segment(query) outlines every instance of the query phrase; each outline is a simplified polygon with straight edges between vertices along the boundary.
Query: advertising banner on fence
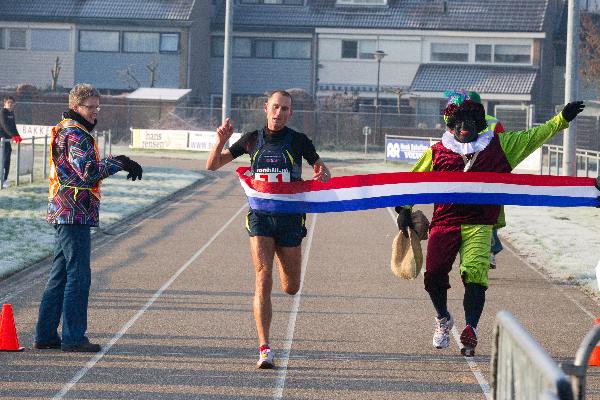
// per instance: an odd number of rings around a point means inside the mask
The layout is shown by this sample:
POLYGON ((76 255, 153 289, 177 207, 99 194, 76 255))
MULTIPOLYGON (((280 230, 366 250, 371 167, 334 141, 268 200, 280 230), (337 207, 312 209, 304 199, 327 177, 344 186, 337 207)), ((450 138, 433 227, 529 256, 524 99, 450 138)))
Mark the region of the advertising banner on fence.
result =
POLYGON ((430 147, 430 141, 421 139, 390 138, 386 138, 385 149, 385 161, 393 161, 413 163, 419 160, 419 159, 427 148, 430 147))
MULTIPOLYGON (((183 150, 206 151, 210 151, 216 140, 216 133, 213 131, 195 131, 173 130, 156 130, 131 128, 132 136, 131 148, 154 149, 183 150)), ((230 140, 230 145, 241 137, 241 133, 234 133, 230 140)))
MULTIPOLYGON (((204 151, 210 151, 215 143, 217 137, 216 132, 212 131, 189 131, 189 143, 188 148, 189 150, 204 151)), ((233 133, 229 141, 229 145, 233 144, 241 137, 241 133, 233 133)))
POLYGON ((50 133, 53 126, 35 125, 17 124, 17 129, 20 135, 23 139, 27 139, 33 137, 39 137, 50 136, 50 133))

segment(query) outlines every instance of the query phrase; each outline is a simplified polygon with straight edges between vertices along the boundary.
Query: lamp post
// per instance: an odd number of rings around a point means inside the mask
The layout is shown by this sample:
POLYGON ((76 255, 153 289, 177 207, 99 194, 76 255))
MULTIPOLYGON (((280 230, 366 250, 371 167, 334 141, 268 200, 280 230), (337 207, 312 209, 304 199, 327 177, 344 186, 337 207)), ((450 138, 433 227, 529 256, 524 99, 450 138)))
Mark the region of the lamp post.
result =
POLYGON ((373 136, 379 136, 380 127, 379 114, 379 102, 380 80, 380 68, 382 59, 387 55, 384 51, 380 50, 376 50, 373 55, 377 62, 377 84, 376 89, 375 108, 376 118, 375 122, 376 130, 375 128, 376 135, 373 136))

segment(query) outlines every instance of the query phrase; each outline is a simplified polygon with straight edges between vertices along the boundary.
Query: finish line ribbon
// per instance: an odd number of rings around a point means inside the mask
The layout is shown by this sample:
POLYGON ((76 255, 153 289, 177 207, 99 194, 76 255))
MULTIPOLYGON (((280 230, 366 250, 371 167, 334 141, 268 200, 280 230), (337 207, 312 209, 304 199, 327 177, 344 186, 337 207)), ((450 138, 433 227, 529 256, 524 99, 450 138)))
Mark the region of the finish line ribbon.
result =
POLYGON ((600 206, 600 191, 595 187, 595 178, 483 172, 407 172, 387 173, 334 177, 326 183, 312 180, 308 181, 276 183, 253 180, 248 174, 250 167, 241 167, 236 170, 252 210, 281 213, 316 213, 353 211, 416 204, 447 203, 567 207, 589 206, 596 207, 600 206))

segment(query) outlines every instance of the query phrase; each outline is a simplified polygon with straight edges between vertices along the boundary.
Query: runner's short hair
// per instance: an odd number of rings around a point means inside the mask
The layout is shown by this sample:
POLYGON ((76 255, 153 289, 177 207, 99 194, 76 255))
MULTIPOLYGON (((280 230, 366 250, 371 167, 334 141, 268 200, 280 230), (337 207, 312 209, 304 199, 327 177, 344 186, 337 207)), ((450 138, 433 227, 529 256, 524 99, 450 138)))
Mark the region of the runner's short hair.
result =
POLYGON ((5 102, 11 100, 14 102, 16 101, 14 97, 12 96, 7 96, 3 98, 3 102, 5 102))
POLYGON ((95 97, 100 98, 100 94, 97 89, 95 89, 92 85, 84 83, 85 84, 78 84, 73 87, 69 93, 69 107, 71 108, 77 105, 81 105, 84 100, 91 97, 95 97))
POLYGON ((268 94, 267 103, 275 94, 279 94, 281 95, 289 98, 292 104, 294 102, 290 93, 284 90, 274 90, 268 94))

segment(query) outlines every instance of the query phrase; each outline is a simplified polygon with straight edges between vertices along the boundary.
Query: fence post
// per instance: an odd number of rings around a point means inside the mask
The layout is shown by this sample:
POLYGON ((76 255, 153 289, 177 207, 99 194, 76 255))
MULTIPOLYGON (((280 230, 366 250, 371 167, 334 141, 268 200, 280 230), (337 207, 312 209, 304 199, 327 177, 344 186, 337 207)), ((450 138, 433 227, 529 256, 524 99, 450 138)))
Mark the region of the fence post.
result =
POLYGON ((33 183, 34 177, 35 159, 35 136, 32 136, 31 141, 32 139, 32 160, 30 176, 30 183, 33 183))
POLYGON ((46 134, 44 137, 44 145, 43 170, 44 180, 46 179, 48 175, 47 175, 48 155, 48 137, 46 134))
POLYGON ((0 190, 3 190, 4 180, 4 152, 5 140, 2 138, 0 138, 0 190))
POLYGON ((16 163, 15 174, 16 172, 15 185, 18 186, 19 186, 19 182, 20 172, 19 168, 20 164, 20 153, 21 149, 20 147, 20 143, 18 143, 17 146, 17 154, 16 163))
POLYGON ((112 155, 112 133, 110 127, 108 130, 108 135, 109 151, 109 155, 112 155))

